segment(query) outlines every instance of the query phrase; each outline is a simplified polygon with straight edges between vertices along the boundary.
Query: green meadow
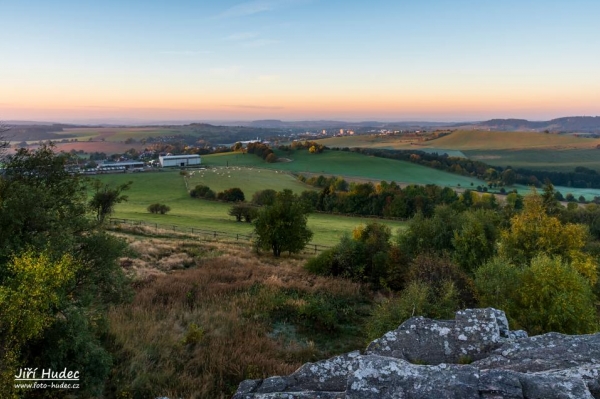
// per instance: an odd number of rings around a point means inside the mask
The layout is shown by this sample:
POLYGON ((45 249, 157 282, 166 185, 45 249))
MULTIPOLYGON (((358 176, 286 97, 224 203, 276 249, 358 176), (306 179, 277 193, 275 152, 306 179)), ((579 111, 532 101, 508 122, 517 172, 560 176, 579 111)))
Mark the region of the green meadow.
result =
POLYGON ((305 150, 297 150, 288 154, 284 152, 277 152, 278 157, 288 159, 288 162, 265 163, 260 157, 252 154, 232 153, 226 153, 203 156, 201 161, 208 166, 238 166, 257 167, 299 173, 310 173, 334 175, 350 178, 359 178, 417 184, 434 184, 451 187, 464 187, 482 184, 480 180, 466 176, 461 176, 430 168, 408 162, 362 155, 356 153, 340 151, 326 151, 320 154, 311 154, 305 150))
MULTIPOLYGON (((113 217, 123 218, 167 225, 172 225, 231 233, 250 234, 253 229, 251 224, 238 222, 226 213, 232 204, 191 198, 188 193, 184 177, 177 171, 152 172, 124 174, 112 174, 102 175, 97 178, 106 183, 117 184, 133 181, 131 188, 127 193, 128 201, 117 205, 113 217), (146 209, 151 204, 157 202, 164 203, 171 207, 171 211, 165 215, 150 214, 146 209)), ((222 170, 214 172, 206 170, 204 178, 199 176, 199 171, 189 178, 192 184, 205 184, 217 191, 237 186, 242 189, 248 200, 255 191, 265 188, 280 190, 288 188, 296 192, 311 188, 299 182, 288 174, 265 170, 222 170), (254 179, 250 178, 252 172, 256 172, 254 179), (231 178, 224 176, 227 171, 231 178), (236 172, 241 172, 235 178, 236 172), (261 180, 266 186, 261 186, 261 180)), ((335 245, 343 233, 350 233, 357 225, 368 223, 371 219, 322 214, 310 214, 308 225, 314 234, 312 241, 317 244, 326 245, 335 245)), ((378 220, 395 230, 405 226, 405 222, 385 220, 378 220)))

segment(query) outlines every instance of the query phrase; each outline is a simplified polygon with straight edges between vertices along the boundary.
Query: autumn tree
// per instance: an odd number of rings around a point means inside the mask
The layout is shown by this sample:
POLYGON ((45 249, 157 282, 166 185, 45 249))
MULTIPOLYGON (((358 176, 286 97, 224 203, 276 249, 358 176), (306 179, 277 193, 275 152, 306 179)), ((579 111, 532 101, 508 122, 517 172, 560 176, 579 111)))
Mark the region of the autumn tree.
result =
POLYGON ((499 253, 517 265, 527 265, 537 255, 541 253, 554 257, 559 256, 569 263, 584 276, 593 285, 597 280, 598 266, 594 259, 583 251, 588 239, 588 231, 585 225, 567 223, 563 224, 558 218, 547 215, 541 195, 534 194, 526 197, 523 211, 512 218, 509 229, 502 231, 499 248, 499 253))

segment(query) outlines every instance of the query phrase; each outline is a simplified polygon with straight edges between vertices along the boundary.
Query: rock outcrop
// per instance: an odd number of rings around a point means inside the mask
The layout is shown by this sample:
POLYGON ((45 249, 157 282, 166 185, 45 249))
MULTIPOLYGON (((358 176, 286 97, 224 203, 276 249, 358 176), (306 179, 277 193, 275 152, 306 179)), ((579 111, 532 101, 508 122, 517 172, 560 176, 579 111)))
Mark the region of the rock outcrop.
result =
POLYGON ((316 398, 325 399, 350 399, 359 398, 372 399, 400 398, 423 399, 428 398, 493 399, 500 398, 523 399, 600 399, 600 334, 575 336, 552 333, 531 337, 522 331, 510 331, 504 312, 492 308, 482 309, 469 309, 457 312, 455 320, 434 320, 418 317, 410 318, 397 329, 370 343, 364 355, 357 351, 315 363, 307 363, 289 376, 273 377, 262 380, 246 380, 240 384, 234 399, 316 398))

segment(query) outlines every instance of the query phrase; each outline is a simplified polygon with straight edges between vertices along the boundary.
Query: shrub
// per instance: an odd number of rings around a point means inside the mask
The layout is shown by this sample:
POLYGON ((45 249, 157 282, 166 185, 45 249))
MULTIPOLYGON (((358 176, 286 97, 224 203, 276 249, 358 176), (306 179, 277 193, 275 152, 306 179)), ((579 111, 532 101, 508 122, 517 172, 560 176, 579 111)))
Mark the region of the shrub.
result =
POLYGON ((215 197, 215 193, 207 186, 203 185, 197 185, 195 188, 190 191, 190 196, 194 198, 205 198, 210 199, 215 197))
POLYGON ((447 283, 451 282, 454 286, 457 294, 457 299, 462 307, 470 307, 476 305, 474 285, 472 281, 459 266, 452 262, 449 258, 432 255, 421 254, 414 259, 410 266, 406 277, 408 282, 418 281, 426 284, 431 288, 433 294, 441 298, 446 287, 447 283))
POLYGON ((336 248, 331 248, 320 253, 319 255, 308 260, 304 266, 306 270, 312 273, 320 275, 332 275, 332 266, 334 263, 334 259, 336 255, 336 248))
POLYGON ((217 199, 222 201, 231 202, 241 202, 245 201, 245 197, 243 191, 239 188, 231 188, 217 194, 217 199))
POLYGON ((156 203, 149 205, 147 209, 150 213, 157 214, 164 214, 168 213, 171 209, 170 207, 164 204, 156 203))
POLYGON ((373 312, 366 325, 367 338, 370 341, 379 337, 389 331, 397 328, 398 326, 409 318, 415 316, 421 316, 446 319, 451 318, 456 310, 460 308, 458 301, 457 291, 451 282, 445 283, 437 296, 431 286, 424 282, 413 281, 396 297, 385 301, 378 306, 373 312))

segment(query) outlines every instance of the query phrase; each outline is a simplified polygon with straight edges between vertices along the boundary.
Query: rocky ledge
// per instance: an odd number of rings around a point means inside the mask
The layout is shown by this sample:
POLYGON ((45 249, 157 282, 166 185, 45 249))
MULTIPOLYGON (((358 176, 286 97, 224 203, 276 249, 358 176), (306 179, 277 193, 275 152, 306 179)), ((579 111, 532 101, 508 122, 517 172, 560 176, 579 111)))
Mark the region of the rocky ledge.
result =
POLYGON ((504 312, 491 308, 481 309, 469 309, 457 312, 454 320, 432 320, 417 316, 408 320, 397 329, 370 343, 364 355, 357 351, 318 362, 305 364, 291 375, 260 380, 246 380, 241 383, 233 399, 264 399, 287 398, 345 399, 358 398, 372 399, 399 398, 422 399, 428 398, 493 399, 499 398, 524 399, 583 399, 600 398, 600 334, 572 336, 554 333, 530 337, 523 331, 510 331, 504 312))

